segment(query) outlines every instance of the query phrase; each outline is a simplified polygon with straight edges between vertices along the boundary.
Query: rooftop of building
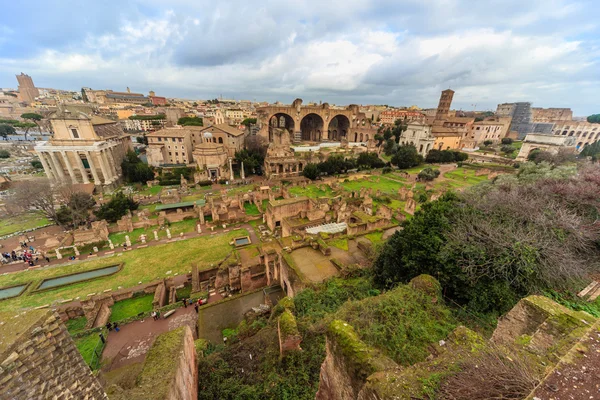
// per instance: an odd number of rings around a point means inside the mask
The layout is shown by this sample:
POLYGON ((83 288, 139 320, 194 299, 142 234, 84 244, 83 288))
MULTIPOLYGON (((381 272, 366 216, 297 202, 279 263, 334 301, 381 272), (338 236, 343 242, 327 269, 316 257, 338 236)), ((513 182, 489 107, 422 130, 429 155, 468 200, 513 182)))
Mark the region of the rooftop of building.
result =
POLYGON ((149 133, 145 136, 149 137, 183 137, 187 136, 190 132, 190 130, 185 128, 167 128, 163 129, 150 133, 149 133))
POLYGON ((217 125, 213 125, 205 127, 200 127, 201 132, 205 130, 213 128, 219 130, 220 130, 230 135, 235 136, 240 136, 244 134, 244 132, 239 130, 238 129, 227 124, 215 124, 217 125))

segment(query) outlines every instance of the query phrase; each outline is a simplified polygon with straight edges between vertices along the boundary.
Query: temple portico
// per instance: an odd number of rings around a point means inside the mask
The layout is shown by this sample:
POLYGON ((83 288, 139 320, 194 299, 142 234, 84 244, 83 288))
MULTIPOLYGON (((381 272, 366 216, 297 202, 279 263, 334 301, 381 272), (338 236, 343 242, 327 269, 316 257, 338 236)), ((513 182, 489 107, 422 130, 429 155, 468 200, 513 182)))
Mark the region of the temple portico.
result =
POLYGON ((50 180, 56 183, 63 182, 67 180, 74 184, 79 183, 89 183, 93 182, 97 185, 109 185, 119 180, 121 174, 120 166, 116 164, 115 159, 122 158, 114 154, 118 151, 117 144, 110 144, 106 142, 101 142, 90 146, 78 146, 75 148, 71 146, 54 146, 49 143, 39 144, 35 149, 50 180))
POLYGON ((119 181, 122 175, 120 164, 130 146, 130 137, 125 135, 114 121, 79 113, 72 113, 61 109, 50 118, 54 131, 54 136, 48 141, 35 146, 35 150, 50 181, 54 184, 84 184, 93 183, 101 188, 113 185, 119 181))

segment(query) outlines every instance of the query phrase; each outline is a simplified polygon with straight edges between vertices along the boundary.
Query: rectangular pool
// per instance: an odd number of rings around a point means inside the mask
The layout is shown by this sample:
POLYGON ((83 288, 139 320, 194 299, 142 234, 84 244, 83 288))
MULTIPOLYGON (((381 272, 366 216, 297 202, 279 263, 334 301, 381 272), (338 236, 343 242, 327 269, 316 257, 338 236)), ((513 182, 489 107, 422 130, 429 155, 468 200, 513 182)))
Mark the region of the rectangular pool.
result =
POLYGON ((245 245, 250 244, 250 238, 248 237, 239 237, 241 238, 236 238, 234 239, 236 247, 237 246, 241 246, 245 245))
POLYGON ((100 277, 112 274, 118 271, 120 266, 118 265, 102 268, 84 272, 61 276, 44 280, 36 290, 41 290, 65 285, 79 282, 94 278, 100 277))
POLYGON ((13 297, 20 295, 22 291, 26 288, 27 284, 23 284, 23 285, 14 286, 5 288, 0 288, 0 300, 1 300, 13 297))

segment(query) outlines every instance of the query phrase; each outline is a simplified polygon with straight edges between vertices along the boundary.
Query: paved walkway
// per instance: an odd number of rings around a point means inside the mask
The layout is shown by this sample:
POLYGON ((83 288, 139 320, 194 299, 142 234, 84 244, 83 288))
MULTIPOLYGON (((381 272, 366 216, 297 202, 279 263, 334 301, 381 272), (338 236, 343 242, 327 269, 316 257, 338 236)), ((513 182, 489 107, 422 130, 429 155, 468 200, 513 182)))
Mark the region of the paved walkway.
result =
MULTIPOLYGON (((87 261, 110 256, 117 253, 122 253, 126 251, 121 247, 115 247, 115 250, 106 249, 92 255, 86 254, 81 254, 75 261, 70 261, 66 258, 60 259, 51 259, 49 263, 44 260, 40 260, 36 266, 30 267, 26 262, 17 262, 0 266, 0 274, 23 271, 30 269, 35 269, 51 267, 58 267, 67 265, 71 265, 87 261)), ((234 226, 228 226, 225 230, 221 229, 213 231, 204 227, 202 233, 190 232, 184 234, 182 239, 189 239, 197 237, 218 235, 238 229, 246 229, 249 233, 249 235, 253 244, 260 243, 251 225, 244 223, 245 224, 234 226)), ((137 243, 132 245, 127 252, 142 248, 155 246, 157 245, 170 243, 182 240, 181 236, 173 236, 172 239, 150 240, 145 244, 137 243)))
MULTIPOLYGON (((139 321, 135 321, 119 327, 120 332, 112 331, 108 333, 106 345, 102 354, 103 371, 106 372, 124 366, 136 363, 142 362, 145 358, 156 337, 161 334, 178 328, 185 325, 189 325, 196 340, 197 336, 197 325, 198 315, 192 305, 187 307, 180 307, 167 319, 162 318, 156 321, 151 317, 139 321)), ((208 303, 213 303, 224 299, 220 294, 214 293, 208 297, 208 303)))

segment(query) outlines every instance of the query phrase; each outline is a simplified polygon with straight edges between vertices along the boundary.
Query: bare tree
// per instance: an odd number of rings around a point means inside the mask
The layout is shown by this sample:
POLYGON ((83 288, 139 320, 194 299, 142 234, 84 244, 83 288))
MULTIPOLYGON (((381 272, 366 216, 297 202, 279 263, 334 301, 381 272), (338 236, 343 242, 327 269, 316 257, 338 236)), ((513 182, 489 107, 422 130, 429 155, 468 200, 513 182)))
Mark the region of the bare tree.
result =
POLYGON ((543 374, 537 366, 536 362, 530 359, 524 354, 508 348, 502 348, 491 344, 490 347, 483 349, 478 353, 467 351, 460 352, 457 356, 460 368, 459 372, 446 379, 440 386, 436 398, 447 400, 486 400, 493 399, 516 400, 525 398, 538 384, 543 374))
POLYGON ((55 192, 51 186, 49 180, 44 178, 29 180, 17 182, 14 186, 12 193, 7 202, 7 209, 11 212, 16 212, 37 211, 41 212, 50 220, 56 223, 57 219, 55 204, 55 192))

